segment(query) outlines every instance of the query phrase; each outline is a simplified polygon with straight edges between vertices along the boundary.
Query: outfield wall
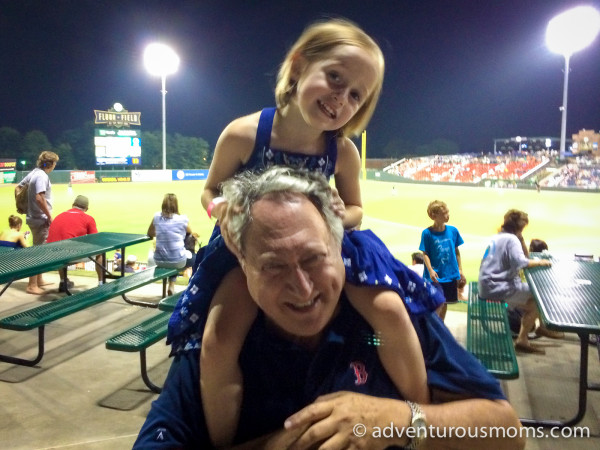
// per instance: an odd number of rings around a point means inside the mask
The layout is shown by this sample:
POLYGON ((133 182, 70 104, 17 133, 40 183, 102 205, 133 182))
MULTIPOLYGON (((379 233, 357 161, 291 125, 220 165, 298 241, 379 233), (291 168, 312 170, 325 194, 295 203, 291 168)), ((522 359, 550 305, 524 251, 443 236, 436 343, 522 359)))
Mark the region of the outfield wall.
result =
MULTIPOLYGON (((171 170, 108 170, 86 171, 55 170, 50 173, 51 182, 59 184, 86 182, 101 182, 105 183, 124 182, 157 182, 206 180, 208 169, 175 169, 171 170)), ((464 183, 438 182, 419 180, 414 180, 397 176, 375 169, 367 169, 367 179, 376 181, 413 184, 423 184, 476 187, 494 187, 528 189, 537 189, 533 184, 521 182, 500 180, 488 180, 477 183, 464 183)), ((600 193, 600 189, 584 189, 560 187, 544 187, 543 190, 570 192, 574 191, 581 192, 600 193)), ((27 171, 17 171, 15 179, 17 183, 27 175, 27 171)))
MULTIPOLYGON (((52 183, 59 184, 100 183, 129 182, 158 182, 207 180, 208 169, 176 169, 174 170, 77 170, 72 171, 68 170, 55 170, 50 173, 50 179, 52 183)), ((15 183, 20 182, 29 172, 25 171, 16 172, 15 183)))
MULTIPOLYGON (((381 170, 367 169, 367 179, 376 181, 400 183, 413 184, 423 184, 472 187, 492 187, 513 188, 533 190, 536 189, 535 185, 525 182, 501 180, 483 180, 477 183, 459 183, 419 180, 415 180, 390 174, 381 170)), ((600 189, 586 189, 563 187, 543 187, 542 190, 548 191, 579 192, 600 193, 600 189)))

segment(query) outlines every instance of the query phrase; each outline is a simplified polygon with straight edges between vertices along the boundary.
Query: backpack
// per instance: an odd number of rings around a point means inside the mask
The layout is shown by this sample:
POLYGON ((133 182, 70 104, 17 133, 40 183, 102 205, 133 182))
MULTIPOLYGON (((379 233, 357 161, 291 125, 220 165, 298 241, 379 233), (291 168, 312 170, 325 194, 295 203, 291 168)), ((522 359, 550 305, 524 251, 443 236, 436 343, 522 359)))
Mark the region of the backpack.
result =
POLYGON ((18 213, 22 214, 26 214, 28 209, 28 190, 29 184, 26 184, 22 186, 17 185, 15 188, 15 195, 16 209, 18 213))

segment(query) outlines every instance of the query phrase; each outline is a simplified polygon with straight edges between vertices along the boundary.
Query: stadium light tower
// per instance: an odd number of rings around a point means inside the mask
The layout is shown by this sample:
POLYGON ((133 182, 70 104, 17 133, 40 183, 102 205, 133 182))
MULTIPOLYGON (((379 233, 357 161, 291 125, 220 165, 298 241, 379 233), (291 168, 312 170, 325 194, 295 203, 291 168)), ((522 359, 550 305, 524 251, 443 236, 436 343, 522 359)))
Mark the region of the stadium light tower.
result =
POLYGON ((579 6, 564 12, 554 17, 548 24, 546 32, 546 42, 549 49, 553 52, 563 55, 565 60, 564 73, 563 102, 561 108, 562 115, 560 149, 560 158, 564 158, 566 135, 567 107, 568 84, 569 68, 570 58, 572 54, 583 49, 592 43, 600 30, 600 13, 594 8, 590 6, 579 6))
POLYGON ((160 76, 162 81, 162 169, 166 171, 166 80, 166 76, 175 73, 178 68, 180 60, 177 54, 169 47, 163 44, 158 43, 154 43, 147 46, 144 53, 144 64, 149 73, 153 75, 160 76))

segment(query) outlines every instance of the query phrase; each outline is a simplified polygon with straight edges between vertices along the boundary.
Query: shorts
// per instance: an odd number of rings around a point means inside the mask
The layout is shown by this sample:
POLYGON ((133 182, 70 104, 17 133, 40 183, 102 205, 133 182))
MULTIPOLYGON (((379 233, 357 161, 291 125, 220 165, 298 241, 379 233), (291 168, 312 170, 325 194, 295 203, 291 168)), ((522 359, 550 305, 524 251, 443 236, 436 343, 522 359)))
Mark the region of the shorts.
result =
POLYGON ((43 244, 46 242, 48 235, 49 225, 45 219, 39 219, 33 220, 26 221, 32 233, 32 242, 34 246, 43 244))
MULTIPOLYGON (((168 262, 162 261, 155 261, 158 267, 165 268, 183 269, 184 268, 186 264, 186 260, 181 260, 183 261, 168 262)), ((174 282, 176 281, 177 275, 172 276, 168 277, 169 282, 174 282)))
POLYGON ((531 297, 531 293, 528 284, 521 281, 517 284, 515 292, 511 295, 506 297, 504 300, 510 307, 518 309, 519 307, 524 306, 531 297))
POLYGON ((446 301, 445 302, 449 304, 458 303, 458 280, 453 280, 449 282, 442 282, 434 284, 437 288, 441 288, 443 292, 446 301))

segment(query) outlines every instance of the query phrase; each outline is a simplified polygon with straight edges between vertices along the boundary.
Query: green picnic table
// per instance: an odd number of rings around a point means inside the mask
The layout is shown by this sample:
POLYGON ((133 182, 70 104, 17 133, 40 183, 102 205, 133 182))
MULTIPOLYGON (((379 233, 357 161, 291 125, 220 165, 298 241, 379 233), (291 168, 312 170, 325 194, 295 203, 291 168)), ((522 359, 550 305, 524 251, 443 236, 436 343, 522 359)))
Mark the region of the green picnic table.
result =
MULTIPOLYGON (((123 270, 117 280, 107 283, 73 294, 68 291, 66 296, 5 317, 0 317, 0 328, 15 331, 38 330, 38 350, 35 358, 24 358, 0 353, 0 361, 16 364, 30 366, 36 365, 44 355, 45 325, 120 295, 130 304, 157 307, 156 303, 129 300, 125 294, 147 284, 161 280, 163 284, 163 299, 166 294, 166 281, 168 277, 177 275, 178 269, 152 267, 142 271, 124 276, 123 270)), ((89 235, 37 246, 0 253, 0 283, 7 283, 0 293, 0 296, 14 280, 61 268, 76 260, 101 254, 120 248, 124 256, 126 246, 143 242, 150 239, 147 235, 105 232, 89 235)), ((169 312, 165 313, 163 329, 165 335, 169 312)), ((103 265, 107 262, 103 256, 103 265)), ((169 301, 177 301, 173 298, 169 301)))
POLYGON ((527 281, 539 308, 541 321, 551 330, 576 333, 579 337, 580 343, 579 390, 578 399, 578 410, 574 417, 566 421, 531 419, 521 419, 521 423, 528 426, 561 427, 573 426, 585 416, 588 390, 600 390, 600 386, 593 384, 588 384, 588 347, 590 334, 600 334, 600 263, 596 262, 567 260, 551 258, 552 266, 528 268, 524 270, 527 281))
POLYGON ((101 232, 97 233, 26 248, 0 252, 0 284, 6 284, 0 292, 1 296, 13 281, 46 272, 61 269, 73 261, 105 253, 112 250, 121 249, 123 262, 126 247, 149 240, 149 236, 141 234, 120 233, 112 232, 101 232))

